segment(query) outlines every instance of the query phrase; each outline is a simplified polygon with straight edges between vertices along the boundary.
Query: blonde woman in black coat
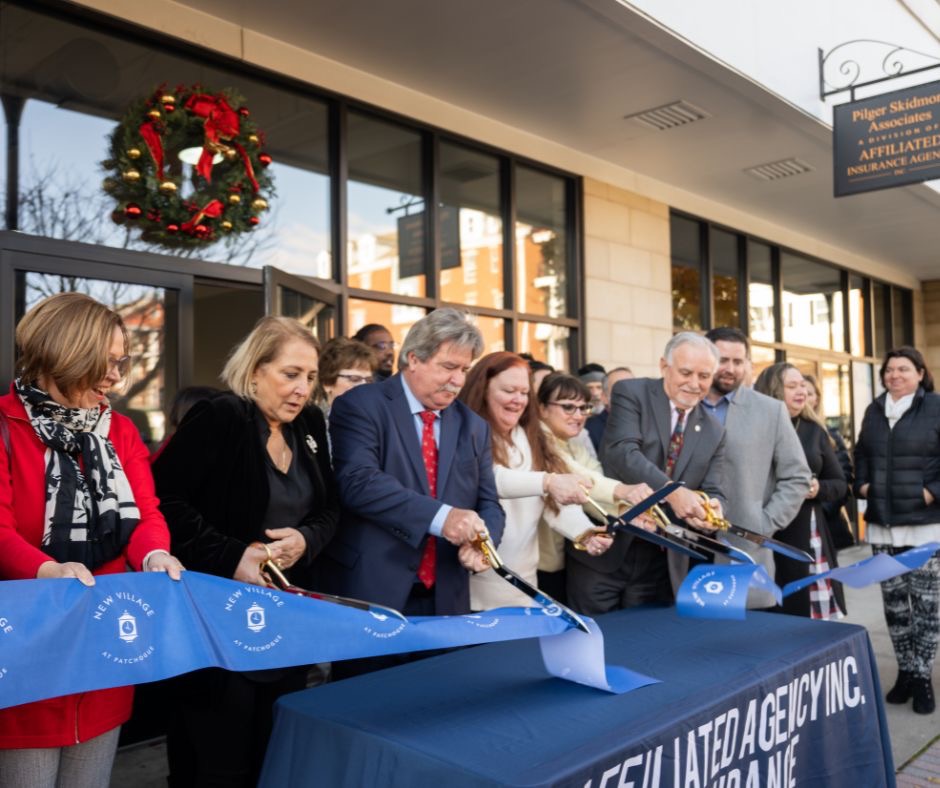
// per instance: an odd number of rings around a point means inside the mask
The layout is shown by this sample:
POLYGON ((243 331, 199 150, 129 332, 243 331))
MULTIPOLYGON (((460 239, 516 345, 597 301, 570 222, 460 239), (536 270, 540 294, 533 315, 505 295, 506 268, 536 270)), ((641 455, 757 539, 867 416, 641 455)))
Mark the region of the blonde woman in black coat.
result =
MULTIPOLYGON (((823 502, 842 500, 847 492, 847 484, 835 453, 833 443, 823 423, 808 404, 806 384, 799 370, 789 363, 777 363, 763 370, 755 383, 755 390, 784 402, 804 451, 812 476, 810 489, 801 508, 792 522, 774 536, 778 539, 807 552, 815 557, 815 563, 800 562, 778 554, 774 554, 777 585, 782 586, 810 575, 824 572, 837 566, 836 555, 823 509, 823 502)), ((783 612, 819 619, 841 618, 845 611, 844 595, 840 583, 824 580, 784 597, 783 612)))
MULTIPOLYGON (((922 355, 914 348, 905 346, 888 352, 879 374, 886 389, 866 410, 855 450, 855 494, 866 500, 867 537, 875 553, 893 554, 940 539, 940 400, 922 355)), ((938 639, 938 609, 940 605, 940 559, 935 555, 920 568, 881 583, 885 617, 899 666, 897 681, 886 697, 887 702, 901 704, 912 698, 915 713, 928 714, 934 711, 935 701, 931 677, 938 639)))

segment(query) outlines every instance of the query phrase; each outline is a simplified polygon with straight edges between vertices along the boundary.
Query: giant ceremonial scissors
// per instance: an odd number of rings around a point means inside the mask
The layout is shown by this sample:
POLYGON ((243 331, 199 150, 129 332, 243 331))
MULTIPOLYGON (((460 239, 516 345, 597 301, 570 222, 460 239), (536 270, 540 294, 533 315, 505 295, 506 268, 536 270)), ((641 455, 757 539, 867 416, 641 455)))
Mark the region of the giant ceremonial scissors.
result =
POLYGON ((268 586, 290 593, 360 610, 366 611, 378 616, 390 616, 407 623, 406 617, 396 609, 365 601, 321 592, 308 590, 295 585, 290 582, 274 559, 269 548, 264 543, 256 542, 251 546, 260 546, 266 550, 269 557, 260 563, 260 573, 268 586))
POLYGON ((529 583, 504 564, 499 556, 488 532, 482 531, 473 543, 476 548, 480 550, 494 571, 516 588, 534 600, 550 615, 558 616, 570 624, 585 632, 590 633, 588 626, 578 614, 529 583))
POLYGON ((811 563, 815 560, 810 554, 800 549, 733 524, 726 519, 720 516, 710 507, 708 495, 700 490, 695 493, 702 499, 706 512, 706 518, 709 524, 717 528, 719 533, 728 533, 749 541, 757 546, 764 547, 785 556, 798 561, 811 563))
MULTIPOLYGON (((707 556, 698 550, 694 544, 680 535, 673 533, 647 530, 639 526, 633 525, 631 521, 656 505, 680 486, 681 482, 672 481, 619 516, 610 515, 591 497, 587 495, 587 501, 607 522, 606 533, 612 536, 619 532, 625 532, 660 546, 700 560, 707 560, 707 556)), ((596 533, 603 534, 605 530, 600 530, 596 533)), ((657 530, 661 527, 657 520, 657 530)))

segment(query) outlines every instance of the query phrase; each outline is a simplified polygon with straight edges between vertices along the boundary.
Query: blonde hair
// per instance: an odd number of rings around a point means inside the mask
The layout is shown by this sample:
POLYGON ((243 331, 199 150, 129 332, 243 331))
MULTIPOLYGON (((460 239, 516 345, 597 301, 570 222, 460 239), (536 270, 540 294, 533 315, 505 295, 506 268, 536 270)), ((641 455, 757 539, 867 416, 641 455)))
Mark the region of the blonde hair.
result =
POLYGON ((241 343, 233 349, 220 375, 221 380, 236 394, 244 399, 254 401, 254 396, 251 387, 252 377, 259 367, 275 360, 288 342, 293 339, 300 339, 319 353, 320 347, 318 340, 308 328, 300 322, 292 318, 277 316, 267 316, 260 319, 241 343))
MULTIPOLYGON (((792 369, 797 371, 805 378, 803 374, 795 365, 785 362, 780 362, 769 366, 760 373, 754 385, 754 390, 784 402, 784 378, 787 372, 792 369)), ((798 416, 814 423, 821 427, 829 439, 830 443, 834 445, 834 441, 829 434, 827 426, 823 420, 807 401, 804 405, 798 416)))
POLYGON ((29 385, 38 385, 42 378, 50 379, 66 398, 78 391, 89 388, 105 378, 109 370, 108 353, 114 328, 120 329, 126 354, 128 343, 127 333, 121 315, 87 295, 75 292, 66 292, 47 297, 31 309, 20 321, 16 328, 15 339, 19 353, 17 373, 23 382, 29 385))

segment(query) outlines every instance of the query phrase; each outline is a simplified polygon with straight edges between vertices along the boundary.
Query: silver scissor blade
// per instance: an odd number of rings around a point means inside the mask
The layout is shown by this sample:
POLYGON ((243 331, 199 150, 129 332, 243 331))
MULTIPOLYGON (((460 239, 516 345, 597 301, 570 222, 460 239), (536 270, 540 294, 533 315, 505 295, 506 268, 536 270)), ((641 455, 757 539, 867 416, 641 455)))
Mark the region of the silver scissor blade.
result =
MULTIPOLYGON (((683 485, 683 482, 671 481, 655 492, 648 496, 639 503, 635 505, 618 517, 613 517, 614 522, 619 521, 626 524, 645 512, 683 485)), ((612 515, 607 515, 609 523, 612 515)))
POLYGON ((697 548, 717 554, 724 555, 731 559, 744 563, 755 563, 752 557, 745 552, 705 534, 684 527, 671 522, 668 526, 663 526, 663 530, 673 536, 678 536, 692 543, 697 548))
POLYGON ((707 556, 695 549, 693 545, 679 535, 674 535, 652 531, 648 531, 642 528, 609 515, 609 531, 630 533, 636 537, 643 539, 664 548, 670 549, 695 559, 707 561, 707 556))
POLYGON ((291 585, 284 590, 292 593, 339 605, 369 612, 374 615, 392 617, 407 623, 407 618, 396 609, 378 604, 316 591, 312 591, 291 585))
POLYGON ((498 574, 523 593, 530 597, 546 610, 547 614, 557 616, 586 633, 591 632, 579 615, 529 583, 503 564, 492 567, 498 574))
POLYGON ((736 525, 730 524, 725 530, 729 533, 749 541, 759 546, 764 547, 797 561, 812 563, 815 559, 808 553, 800 549, 777 540, 757 533, 736 525))

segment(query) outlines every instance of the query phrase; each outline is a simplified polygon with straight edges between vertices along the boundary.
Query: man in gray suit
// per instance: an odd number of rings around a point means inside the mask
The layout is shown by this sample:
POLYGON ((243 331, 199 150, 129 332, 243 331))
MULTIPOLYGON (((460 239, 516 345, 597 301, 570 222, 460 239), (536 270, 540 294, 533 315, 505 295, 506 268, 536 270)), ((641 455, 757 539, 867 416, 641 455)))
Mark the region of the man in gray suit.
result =
MULTIPOLYGON (((720 356, 719 366, 703 406, 725 426, 726 474, 734 480, 734 488, 730 491, 725 513, 731 522, 765 536, 772 536, 795 518, 810 488, 811 474, 799 439, 782 402, 754 391, 743 384, 750 367, 750 347, 748 339, 738 328, 718 327, 705 334, 717 346, 720 356)), ((735 545, 745 549, 774 576, 774 561, 770 551, 743 540, 733 540, 735 545)), ((749 608, 770 607, 776 604, 771 593, 751 588, 748 600, 749 608)))
MULTIPOLYGON (((619 381, 612 390, 609 416, 601 447, 601 457, 606 475, 628 483, 644 482, 656 490, 672 479, 684 481, 686 486, 675 491, 666 499, 676 515, 695 527, 708 531, 702 500, 692 492, 699 489, 708 493, 716 510, 721 511, 724 448, 722 427, 704 411, 700 403, 708 391, 718 363, 718 352, 713 343, 696 333, 686 332, 675 335, 667 345, 660 363, 662 379, 642 378, 619 381)), ((568 545, 567 554, 569 604, 584 614, 592 615, 651 602, 670 602, 688 569, 688 558, 621 532, 607 552, 595 558, 568 545)))

